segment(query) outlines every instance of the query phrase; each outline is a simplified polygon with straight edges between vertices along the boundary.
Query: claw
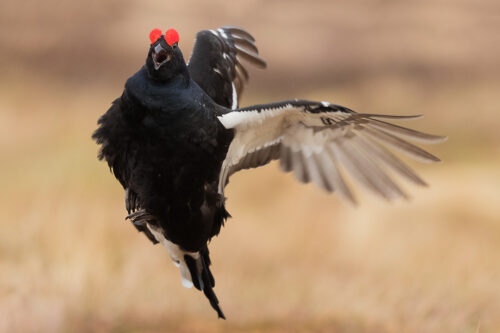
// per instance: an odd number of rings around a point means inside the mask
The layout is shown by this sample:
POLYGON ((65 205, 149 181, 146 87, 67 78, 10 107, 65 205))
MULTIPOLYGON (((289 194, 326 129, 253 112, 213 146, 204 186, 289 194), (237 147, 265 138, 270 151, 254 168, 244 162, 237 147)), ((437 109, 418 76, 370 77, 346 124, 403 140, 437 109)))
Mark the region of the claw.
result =
POLYGON ((148 214, 145 209, 140 209, 142 210, 139 210, 133 213, 129 214, 126 218, 127 219, 136 219, 136 218, 146 214, 148 214))
POLYGON ((137 201, 137 195, 133 192, 132 191, 131 200, 131 208, 133 212, 138 208, 137 201))
POLYGON ((147 222, 149 221, 156 220, 155 216, 148 213, 145 209, 142 209, 130 214, 125 218, 128 220, 132 220, 132 224, 140 226, 143 225, 147 222))
POLYGON ((129 215, 131 213, 131 209, 130 196, 130 192, 129 188, 126 188, 125 193, 125 203, 126 209, 129 215))
POLYGON ((131 214, 131 212, 135 212, 139 207, 138 206, 138 199, 137 194, 128 188, 126 188, 125 195, 125 203, 126 209, 129 214, 131 214))

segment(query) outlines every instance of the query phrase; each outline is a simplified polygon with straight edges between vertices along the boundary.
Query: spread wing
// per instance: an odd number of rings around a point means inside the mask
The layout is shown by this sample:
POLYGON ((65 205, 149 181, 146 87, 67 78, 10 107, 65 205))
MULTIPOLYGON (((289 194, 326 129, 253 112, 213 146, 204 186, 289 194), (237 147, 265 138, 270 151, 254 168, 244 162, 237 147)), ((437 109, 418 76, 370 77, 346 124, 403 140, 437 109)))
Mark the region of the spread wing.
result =
POLYGON ((279 160, 281 169, 286 172, 292 171, 297 179, 304 183, 313 182, 321 188, 329 192, 336 191, 346 199, 355 202, 355 198, 344 180, 343 172, 347 172, 363 185, 384 198, 390 199, 407 196, 400 187, 391 177, 390 170, 419 185, 426 185, 424 181, 409 167, 387 148, 393 148, 416 160, 427 162, 437 162, 438 158, 409 142, 434 143, 444 141, 445 137, 427 134, 386 122, 381 119, 411 119, 419 116, 394 116, 357 113, 347 108, 325 102, 314 102, 302 100, 295 100, 263 105, 251 106, 230 112, 218 117, 222 124, 228 129, 234 129, 235 135, 222 166, 219 182, 219 192, 222 193, 230 175, 239 170, 257 167, 268 163, 272 160, 279 160))
POLYGON ((248 80, 249 76, 247 70, 241 61, 244 60, 258 67, 262 68, 266 68, 266 63, 258 54, 258 50, 255 44, 254 38, 247 32, 241 28, 229 26, 225 26, 215 30, 208 30, 200 31, 197 35, 193 51, 188 64, 188 68, 192 79, 218 104, 228 108, 234 109, 238 107, 238 102, 245 84, 248 80))

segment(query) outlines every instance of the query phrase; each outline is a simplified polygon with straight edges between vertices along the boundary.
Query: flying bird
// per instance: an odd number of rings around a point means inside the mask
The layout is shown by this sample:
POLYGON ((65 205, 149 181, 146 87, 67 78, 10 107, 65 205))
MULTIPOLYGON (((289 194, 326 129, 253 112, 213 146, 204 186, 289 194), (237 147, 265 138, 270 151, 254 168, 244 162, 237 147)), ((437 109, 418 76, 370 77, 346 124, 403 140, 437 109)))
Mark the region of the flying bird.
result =
POLYGON ((360 113, 336 104, 298 99, 239 108, 241 95, 249 76, 245 63, 261 68, 266 68, 266 62, 260 57, 253 37, 240 27, 226 26, 218 29, 198 32, 190 60, 186 63, 179 47, 179 33, 171 28, 164 33, 159 29, 152 30, 145 64, 126 81, 123 93, 100 118, 93 137, 100 146, 99 159, 105 159, 125 191, 125 204, 129 220, 154 243, 160 243, 165 246, 173 262, 180 270, 182 285, 203 291, 220 318, 225 318, 213 289, 215 284, 210 268, 211 264, 207 242, 219 232, 229 214, 225 208, 224 189, 231 175, 239 170, 260 167, 276 159, 284 172, 292 172, 301 183, 312 182, 328 192, 335 192, 352 203, 357 201, 343 177, 347 173, 370 190, 386 199, 407 198, 406 194, 390 175, 397 174, 417 185, 427 184, 391 151, 397 151, 422 162, 437 162, 438 158, 410 142, 429 144, 443 141, 445 137, 427 134, 387 122, 417 117, 360 113))

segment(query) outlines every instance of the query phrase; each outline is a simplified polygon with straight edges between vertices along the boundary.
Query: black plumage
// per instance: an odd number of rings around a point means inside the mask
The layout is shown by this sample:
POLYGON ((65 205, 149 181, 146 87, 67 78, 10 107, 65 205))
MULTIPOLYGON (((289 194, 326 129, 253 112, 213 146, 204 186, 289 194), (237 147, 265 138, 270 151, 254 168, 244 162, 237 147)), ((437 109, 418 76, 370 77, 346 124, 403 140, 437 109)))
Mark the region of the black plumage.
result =
POLYGON ((252 106, 237 110, 239 99, 249 74, 242 64, 241 59, 259 67, 265 67, 265 62, 260 58, 252 36, 238 27, 224 27, 216 30, 202 31, 198 35, 190 62, 187 66, 177 42, 163 36, 152 41, 144 66, 127 81, 122 94, 98 121, 99 126, 92 137, 102 146, 98 158, 105 159, 125 190, 125 205, 129 214, 127 218, 154 243, 161 242, 168 250, 173 261, 180 267, 183 284, 202 290, 220 317, 224 318, 213 290, 215 282, 209 269, 210 261, 207 242, 218 233, 229 215, 224 206, 224 188, 231 174, 239 170, 257 167, 279 158, 283 171, 293 171, 299 180, 305 182, 312 181, 329 192, 336 191, 354 203, 354 197, 344 182, 339 165, 343 166, 368 188, 388 199, 407 196, 386 174, 387 169, 391 169, 417 184, 425 184, 412 170, 386 149, 385 145, 400 149, 415 158, 427 161, 437 161, 434 156, 409 143, 405 139, 429 143, 440 141, 444 138, 418 132, 384 122, 378 119, 392 117, 357 113, 347 108, 329 103, 298 100, 252 106))

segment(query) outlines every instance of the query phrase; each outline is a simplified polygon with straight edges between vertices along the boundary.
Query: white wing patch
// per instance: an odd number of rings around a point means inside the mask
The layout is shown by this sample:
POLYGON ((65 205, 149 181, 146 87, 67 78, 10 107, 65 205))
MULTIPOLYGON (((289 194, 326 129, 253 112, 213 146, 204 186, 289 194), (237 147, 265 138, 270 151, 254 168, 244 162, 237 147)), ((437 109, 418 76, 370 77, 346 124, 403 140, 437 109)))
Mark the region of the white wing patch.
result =
POLYGON ((263 121, 268 118, 275 118, 284 114, 285 110, 289 110, 292 106, 291 104, 287 104, 277 108, 236 112, 230 112, 218 117, 219 121, 223 124, 225 128, 229 129, 238 127, 247 128, 256 124, 254 123, 262 124, 263 121))
POLYGON ((232 105, 231 109, 235 110, 238 106, 238 99, 236 87, 235 88, 234 82, 231 82, 232 88, 232 105))
POLYGON ((440 161, 439 159, 403 139, 427 143, 442 142, 445 138, 419 132, 382 121, 376 118, 399 118, 394 116, 362 114, 325 102, 295 101, 258 106, 254 109, 247 108, 230 112, 218 117, 224 127, 234 129, 235 133, 222 166, 219 183, 219 191, 222 195, 229 175, 239 170, 263 165, 274 159, 279 159, 281 168, 285 171, 292 171, 298 180, 305 183, 312 182, 329 192, 336 191, 349 201, 356 202, 345 182, 341 170, 348 172, 352 177, 369 189, 387 199, 408 197, 388 174, 388 168, 418 185, 426 185, 413 171, 388 150, 385 146, 394 148, 417 160, 428 162, 440 161))
POLYGON ((213 71, 218 74, 218 75, 222 77, 223 76, 220 70, 216 68, 214 68, 213 71))
POLYGON ((225 32, 222 28, 221 28, 217 29, 217 30, 223 38, 228 39, 228 37, 225 32))

